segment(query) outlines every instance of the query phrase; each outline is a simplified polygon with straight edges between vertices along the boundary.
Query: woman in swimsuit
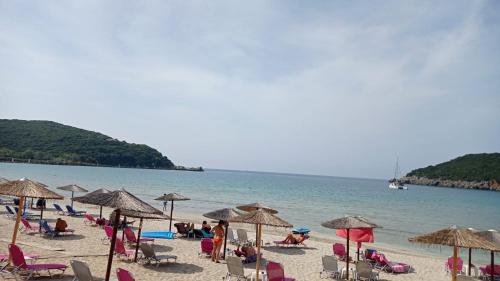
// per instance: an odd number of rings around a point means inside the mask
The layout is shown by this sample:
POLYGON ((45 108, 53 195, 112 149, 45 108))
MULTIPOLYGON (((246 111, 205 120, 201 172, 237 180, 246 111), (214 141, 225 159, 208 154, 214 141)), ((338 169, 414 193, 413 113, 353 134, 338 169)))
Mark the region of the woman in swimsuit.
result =
POLYGON ((283 242, 286 243, 293 244, 297 244, 301 243, 305 240, 305 236, 302 232, 299 237, 294 236, 291 232, 290 234, 287 235, 287 236, 283 242))
POLYGON ((217 263, 219 263, 219 259, 220 251, 224 238, 224 231, 223 224, 224 226, 224 221, 220 220, 218 224, 219 225, 217 225, 211 229, 214 234, 213 241, 212 260, 213 261, 217 263))

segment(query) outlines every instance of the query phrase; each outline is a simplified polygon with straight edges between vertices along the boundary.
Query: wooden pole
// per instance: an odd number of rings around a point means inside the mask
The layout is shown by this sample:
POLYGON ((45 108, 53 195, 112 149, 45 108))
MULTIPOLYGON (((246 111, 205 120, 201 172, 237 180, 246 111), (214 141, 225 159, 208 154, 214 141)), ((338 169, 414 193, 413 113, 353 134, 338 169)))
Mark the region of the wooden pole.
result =
POLYGON ((458 248, 456 242, 455 243, 453 251, 453 262, 452 277, 452 281, 456 281, 457 279, 458 256, 458 248))
POLYGON ((261 244, 260 246, 261 231, 261 227, 263 227, 259 224, 257 224, 257 242, 256 240, 257 247, 257 251, 256 268, 256 281, 259 281, 259 276, 260 258, 260 250, 261 244))
POLYGON ((494 266, 494 253, 495 252, 491 251, 491 273, 490 271, 491 279, 492 281, 495 280, 494 277, 495 270, 493 269, 495 269, 494 266))
POLYGON ((21 218, 23 210, 21 209, 23 208, 19 207, 23 205, 25 201, 25 197, 21 195, 20 200, 17 214, 12 239, 11 244, 15 244, 17 236, 19 225, 21 218))
POLYGON ((71 202, 71 206, 73 209, 73 203, 74 191, 72 191, 71 202))
POLYGON ((171 232, 172 221, 173 215, 174 202, 175 201, 171 200, 171 208, 170 217, 169 232, 171 232))
POLYGON ((468 259, 468 276, 471 276, 471 270, 472 264, 471 260, 472 248, 469 248, 468 253, 469 254, 468 259))
POLYGON ((126 241, 123 239, 125 238, 124 235, 125 231, 124 230, 127 226, 127 218, 128 217, 124 216, 124 220, 123 222, 124 226, 122 230, 122 241, 126 241))
POLYGON ((143 218, 140 218, 140 222, 139 226, 138 235, 136 243, 136 249, 135 253, 134 262, 137 262, 138 253, 140 241, 141 234, 143 222, 143 218))
POLYGON ((116 209, 118 210, 115 210, 115 220, 113 226, 113 234, 111 240, 110 248, 109 252, 107 268, 105 277, 105 281, 109 281, 113 259, 114 250, 115 246, 118 227, 120 216, 120 209, 116 209))
POLYGON ((99 218, 102 219, 102 206, 100 206, 100 213, 99 218))
MULTIPOLYGON (((40 216, 40 220, 44 219, 43 218, 43 213, 44 207, 42 204, 41 209, 40 216)), ((39 233, 41 233, 41 225, 39 222, 39 233)))
POLYGON ((347 249, 346 256, 347 254, 346 261, 346 280, 349 280, 349 262, 350 256, 349 251, 350 253, 349 248, 350 231, 349 227, 347 230, 347 249))
POLYGON ((226 253, 226 248, 227 240, 228 232, 229 222, 226 221, 225 224, 225 236, 224 245, 223 254, 223 258, 225 261, 226 253))

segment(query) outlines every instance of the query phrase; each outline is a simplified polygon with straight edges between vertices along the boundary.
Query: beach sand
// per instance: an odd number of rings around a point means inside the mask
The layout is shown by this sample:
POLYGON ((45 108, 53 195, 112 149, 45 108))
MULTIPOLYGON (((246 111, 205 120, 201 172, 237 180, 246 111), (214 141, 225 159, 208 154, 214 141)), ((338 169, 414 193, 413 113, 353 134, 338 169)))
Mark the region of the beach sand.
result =
MULTIPOLYGON (((49 224, 54 225, 56 217, 62 217, 68 222, 69 228, 75 229, 75 235, 71 236, 49 239, 37 234, 31 235, 22 233, 18 235, 17 243, 25 253, 37 253, 41 255, 38 263, 53 262, 68 264, 73 259, 84 261, 89 264, 93 275, 98 278, 104 278, 109 248, 109 243, 103 243, 104 232, 102 228, 85 225, 83 218, 56 215, 50 200, 48 204, 49 209, 44 212, 44 217, 48 218, 49 224)), ((132 272, 137 280, 221 280, 226 274, 227 268, 224 262, 218 264, 211 262, 210 258, 198 257, 198 253, 200 249, 200 240, 182 238, 171 240, 155 239, 154 246, 157 254, 169 254, 178 256, 177 263, 162 264, 159 267, 132 262, 114 257, 112 277, 116 277, 115 270, 119 267, 124 268, 132 272)), ((346 241, 335 239, 334 230, 330 239, 313 235, 307 242, 305 247, 293 248, 278 248, 267 244, 262 251, 264 259, 284 264, 285 274, 299 280, 320 280, 321 260, 322 255, 332 255, 332 241, 346 241)), ((398 275, 380 272, 381 280, 403 280, 410 281, 423 280, 430 281, 451 280, 450 276, 444 273, 444 258, 431 255, 416 254, 399 249, 387 247, 379 248, 375 242, 369 247, 383 251, 390 260, 404 262, 412 265, 414 272, 407 274, 398 275)), ((7 253, 7 245, 11 239, 14 221, 3 215, 0 218, 0 253, 7 253)), ((263 227, 264 243, 270 243, 275 240, 282 240, 287 230, 263 227)), ((168 221, 161 221, 145 220, 143 231, 168 230, 168 221)), ((199 225, 205 218, 200 215, 173 213, 177 221, 195 222, 199 225)), ((99 211, 97 207, 75 203, 75 209, 80 210, 86 210, 90 213, 98 216, 99 211)), ((51 280, 73 280, 73 273, 70 266, 63 276, 57 276, 51 280)), ((246 228, 249 232, 249 237, 255 237, 252 225, 231 225, 231 229, 246 228)), ((255 268, 255 263, 244 265, 249 269, 255 268)), ((353 242, 350 255, 355 256, 353 242)), ((104 209, 104 214, 108 215, 111 209, 104 209)), ((35 222, 30 222, 34 227, 39 225, 35 222)), ((235 249, 234 245, 228 244, 230 249, 235 249)), ((39 211, 29 210, 35 214, 39 211)), ((138 219, 134 225, 138 227, 138 219)), ((341 267, 346 263, 340 263, 341 267)))

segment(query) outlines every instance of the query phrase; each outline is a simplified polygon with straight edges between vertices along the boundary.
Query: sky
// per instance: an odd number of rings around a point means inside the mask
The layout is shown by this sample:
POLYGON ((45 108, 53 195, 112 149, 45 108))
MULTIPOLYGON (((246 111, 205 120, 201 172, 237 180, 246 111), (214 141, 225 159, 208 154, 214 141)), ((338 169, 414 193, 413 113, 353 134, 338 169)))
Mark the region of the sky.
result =
POLYGON ((392 178, 397 157, 403 172, 449 160, 466 153, 500 152, 500 1, 124 1, 16 1, 0 0, 0 119, 48 120, 103 133, 118 139, 152 146, 179 165, 226 169, 279 172, 374 178, 392 178))

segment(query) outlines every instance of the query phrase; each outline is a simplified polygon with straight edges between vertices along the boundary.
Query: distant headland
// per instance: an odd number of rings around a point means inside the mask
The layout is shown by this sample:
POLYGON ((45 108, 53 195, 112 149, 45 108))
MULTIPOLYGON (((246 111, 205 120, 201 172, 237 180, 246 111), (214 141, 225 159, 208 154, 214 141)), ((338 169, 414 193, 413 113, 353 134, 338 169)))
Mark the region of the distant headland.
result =
POLYGON ((86 130, 50 121, 37 121, 0 119, 0 162, 6 162, 63 165, 94 166, 175 170, 198 171, 203 171, 203 167, 191 168, 177 166, 168 158, 155 149, 143 144, 135 144, 121 141, 100 133, 86 130))
POLYGON ((500 191, 500 153, 485 153, 481 154, 468 154, 443 163, 414 170, 401 179, 408 184, 458 188, 491 190, 500 191))

